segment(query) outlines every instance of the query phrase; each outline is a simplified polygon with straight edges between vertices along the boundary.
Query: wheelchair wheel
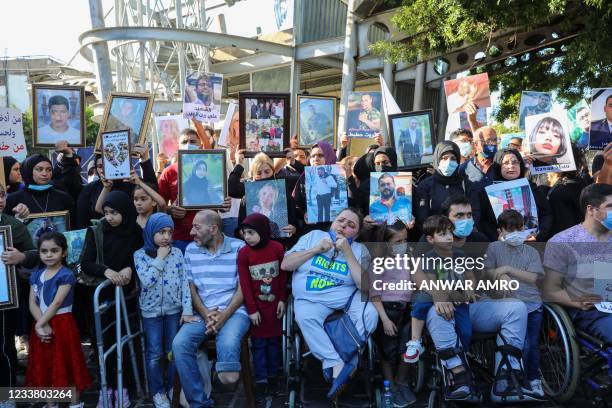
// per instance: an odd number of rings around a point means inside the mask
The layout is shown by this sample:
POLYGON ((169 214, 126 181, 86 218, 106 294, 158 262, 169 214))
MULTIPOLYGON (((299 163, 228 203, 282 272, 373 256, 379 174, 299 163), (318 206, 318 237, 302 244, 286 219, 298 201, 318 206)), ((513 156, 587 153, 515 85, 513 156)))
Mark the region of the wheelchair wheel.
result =
POLYGON ((428 403, 428 408, 448 408, 449 406, 446 402, 444 398, 443 393, 439 390, 432 390, 429 396, 428 403))
POLYGON ((410 372, 409 377, 412 380, 410 384, 412 389, 415 394, 419 393, 422 389, 425 381, 425 363, 421 358, 416 364, 410 364, 409 368, 410 372))
POLYGON ((288 403, 287 401, 288 408, 295 408, 296 406, 296 392, 295 390, 291 390, 288 397, 288 403))
POLYGON ((578 385, 580 373, 580 353, 570 318, 561 306, 553 304, 544 304, 544 311, 540 335, 541 360, 540 366, 543 382, 545 393, 558 402, 565 402, 572 398, 578 385))

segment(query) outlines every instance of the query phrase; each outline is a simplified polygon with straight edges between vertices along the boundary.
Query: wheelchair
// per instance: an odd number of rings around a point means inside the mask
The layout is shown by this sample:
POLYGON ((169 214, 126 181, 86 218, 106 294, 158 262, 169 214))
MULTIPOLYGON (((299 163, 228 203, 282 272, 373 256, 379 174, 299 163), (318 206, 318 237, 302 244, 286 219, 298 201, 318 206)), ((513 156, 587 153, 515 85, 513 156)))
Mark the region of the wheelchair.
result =
POLYGON ((554 400, 561 403, 565 402, 572 398, 581 383, 585 398, 591 401, 597 407, 609 407, 608 401, 612 395, 612 346, 597 338, 583 331, 574 328, 571 319, 565 310, 560 305, 552 304, 544 304, 544 314, 540 338, 540 345, 542 349, 541 370, 544 388, 547 394, 554 400))
MULTIPOLYGON (((286 379, 286 390, 287 400, 286 405, 290 408, 303 406, 306 392, 305 381, 307 373, 305 366, 309 363, 314 363, 317 368, 313 370, 322 378, 320 365, 319 361, 312 361, 311 354, 302 336, 298 325, 294 318, 294 301, 290 295, 287 304, 287 309, 283 321, 283 368, 286 379)), ((360 357, 356 373, 349 383, 349 391, 352 382, 356 381, 356 377, 366 380, 366 389, 360 388, 358 397, 362 397, 358 404, 359 406, 376 407, 382 407, 382 389, 376 386, 382 383, 379 374, 380 370, 375 370, 375 363, 376 359, 372 340, 370 336, 367 341, 366 349, 360 357)), ((354 402, 344 401, 344 397, 351 392, 345 392, 332 403, 339 407, 347 405, 354 406, 354 402)))

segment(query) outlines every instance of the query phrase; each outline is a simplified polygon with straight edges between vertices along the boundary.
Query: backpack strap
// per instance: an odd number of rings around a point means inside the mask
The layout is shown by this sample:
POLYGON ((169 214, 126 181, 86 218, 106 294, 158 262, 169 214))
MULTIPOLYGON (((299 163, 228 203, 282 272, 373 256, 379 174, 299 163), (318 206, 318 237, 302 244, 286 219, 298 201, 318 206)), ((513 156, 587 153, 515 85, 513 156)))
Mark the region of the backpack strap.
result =
POLYGON ((91 229, 93 233, 96 249, 96 263, 104 266, 103 242, 103 234, 101 220, 95 219, 97 220, 91 220, 92 224, 91 229))

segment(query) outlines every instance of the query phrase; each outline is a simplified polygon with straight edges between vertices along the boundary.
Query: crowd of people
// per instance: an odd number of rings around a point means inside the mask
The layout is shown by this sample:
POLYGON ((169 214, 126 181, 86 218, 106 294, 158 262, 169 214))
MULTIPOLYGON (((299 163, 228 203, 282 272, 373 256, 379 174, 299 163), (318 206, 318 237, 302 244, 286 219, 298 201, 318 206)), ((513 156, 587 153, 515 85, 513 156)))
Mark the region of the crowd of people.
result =
MULTIPOLYGON (((146 146, 132 146, 140 161, 140 172, 123 181, 105 179, 102 156, 95 156, 92 181, 82 186, 79 158, 65 141, 55 145, 60 157, 54 167, 47 157, 33 154, 22 163, 4 157, 5 186, 0 187, 0 225, 11 225, 13 244, 0 255, 4 264, 17 266, 19 308, 0 312, 3 330, 0 363, 0 387, 15 387, 18 365, 14 338, 28 339, 29 351, 25 385, 36 387, 75 387, 79 393, 92 384, 79 341, 101 335, 107 347, 115 342, 110 331, 95 334, 92 303, 95 285, 107 279, 113 284, 101 292, 101 301, 114 299, 114 286, 121 286, 125 294, 139 291, 138 303, 128 303, 128 311, 139 311, 144 328, 146 372, 155 407, 169 407, 176 373, 190 407, 214 406, 198 364, 198 350, 205 340, 216 339, 215 374, 223 385, 238 382, 241 370, 240 356, 243 337, 249 335, 255 375, 255 394, 258 404, 279 392, 282 322, 289 301, 293 301, 295 320, 310 351, 322 363, 322 375, 331 385, 327 397, 333 400, 341 393, 358 366, 358 353, 344 353, 329 332, 327 319, 335 310, 344 310, 359 337, 373 336, 385 380, 391 381, 394 405, 401 408, 417 401, 410 387, 410 366, 425 353, 425 328, 430 335, 436 352, 453 377, 446 390, 447 399, 465 400, 478 391, 462 352, 469 348, 473 332, 498 332, 500 358, 491 395, 494 402, 528 394, 532 399, 545 398, 539 371, 539 337, 543 299, 564 305, 576 326, 612 344, 612 315, 596 310, 592 276, 581 275, 577 262, 612 261, 612 144, 596 156, 589 170, 583 151, 571 146, 578 170, 535 177, 529 175, 533 160, 514 148, 498 149, 495 129, 475 126, 471 130, 459 129, 435 147, 432 166, 413 171, 412 199, 396 202, 412 204, 410 221, 378 222, 369 216, 370 172, 397 172, 397 153, 378 135, 362 157, 347 156, 348 139, 345 135, 337 152, 326 141, 313 144, 309 151, 289 147, 276 163, 262 152, 255 156, 246 172, 244 150, 235 149, 224 207, 218 210, 187 210, 177 205, 179 163, 160 161, 157 175, 146 146), (471 254, 475 243, 484 244, 485 264, 481 273, 445 267, 385 270, 384 282, 441 280, 456 281, 520 281, 520 289, 504 295, 504 301, 468 289, 457 295, 438 291, 378 290, 371 285, 373 257, 403 255, 456 259, 471 254), (349 207, 324 222, 309 222, 304 167, 337 164, 346 171, 349 207), (536 235, 525 234, 525 216, 512 208, 496 217, 484 189, 493 183, 527 178, 535 197, 539 229, 536 235), (87 229, 77 274, 66 265, 67 244, 63 234, 53 231, 40 235, 36 249, 22 220, 33 214, 68 210, 72 229, 87 229), (263 214, 249 212, 245 202, 245 183, 285 178, 288 225, 274 224, 263 214), (231 199, 242 199, 238 217, 227 217, 231 199), (368 243, 379 243, 373 251, 368 243)), ((128 406, 135 373, 125 364, 123 389, 117 389, 115 358, 107 360, 108 399, 128 406)), ((181 131, 178 149, 209 148, 213 142, 202 126, 181 131)), ((71 406, 83 406, 76 393, 71 406)))

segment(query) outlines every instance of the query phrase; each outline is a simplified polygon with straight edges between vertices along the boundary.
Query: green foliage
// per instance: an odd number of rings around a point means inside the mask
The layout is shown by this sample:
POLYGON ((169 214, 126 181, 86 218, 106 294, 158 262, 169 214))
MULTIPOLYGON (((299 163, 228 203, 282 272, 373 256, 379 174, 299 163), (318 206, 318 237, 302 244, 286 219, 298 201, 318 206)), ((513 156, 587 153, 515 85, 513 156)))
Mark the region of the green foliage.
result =
POLYGON ((392 19, 397 28, 409 37, 403 42, 379 41, 371 47, 373 52, 395 62, 404 61, 414 63, 419 60, 425 60, 460 46, 488 40, 490 34, 501 29, 517 28, 519 32, 526 32, 534 27, 561 22, 563 29, 570 30, 577 22, 583 25, 580 35, 568 44, 564 56, 544 61, 535 59, 531 64, 515 67, 510 71, 491 78, 491 89, 500 91, 500 103, 493 116, 501 123, 504 119, 517 117, 521 90, 556 91, 558 102, 564 103, 569 107, 584 97, 588 99, 591 88, 611 86, 612 82, 612 53, 610 53, 612 16, 612 0, 406 0, 392 19))
POLYGON ((99 130, 100 125, 92 120, 92 118, 94 115, 93 109, 90 107, 86 107, 85 111, 86 121, 86 146, 94 146, 99 130))

